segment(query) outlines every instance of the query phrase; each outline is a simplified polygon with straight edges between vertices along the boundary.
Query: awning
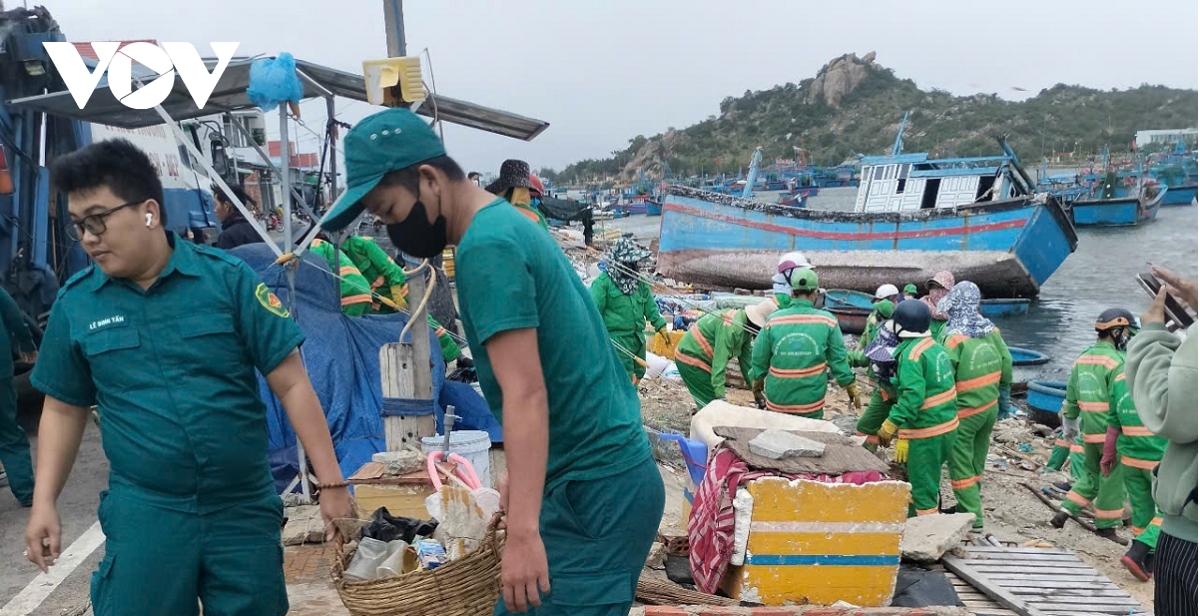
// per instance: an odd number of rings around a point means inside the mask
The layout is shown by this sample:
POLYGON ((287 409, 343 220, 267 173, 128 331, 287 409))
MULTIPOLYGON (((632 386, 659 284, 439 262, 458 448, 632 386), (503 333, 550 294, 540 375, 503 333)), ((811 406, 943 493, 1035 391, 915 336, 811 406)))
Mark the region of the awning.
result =
MULTIPOLYGON (((115 98, 108 87, 106 77, 101 80, 84 109, 80 109, 68 90, 8 101, 8 104, 83 121, 130 129, 158 125, 163 122, 154 109, 140 110, 128 108, 115 98)), ((546 122, 432 93, 415 113, 440 120, 527 141, 532 140, 550 125, 546 122)), ((204 108, 197 108, 182 79, 176 78, 173 90, 161 104, 167 113, 177 121, 254 108, 246 93, 249 83, 249 71, 254 58, 238 58, 231 61, 219 80, 204 108)), ((302 79, 305 99, 324 96, 327 92, 339 97, 362 102, 367 102, 364 78, 360 75, 297 60, 297 69, 313 81, 302 79)), ((216 60, 208 59, 204 61, 210 71, 216 66, 216 60)))

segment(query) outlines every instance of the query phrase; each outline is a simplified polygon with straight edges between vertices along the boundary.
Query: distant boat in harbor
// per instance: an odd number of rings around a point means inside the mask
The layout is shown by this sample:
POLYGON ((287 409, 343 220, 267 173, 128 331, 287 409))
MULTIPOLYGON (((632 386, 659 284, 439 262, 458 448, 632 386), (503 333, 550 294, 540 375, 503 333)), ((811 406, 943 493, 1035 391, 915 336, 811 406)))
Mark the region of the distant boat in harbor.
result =
POLYGON ((1077 238, 1070 218, 1053 195, 1034 193, 1034 183, 1025 173, 1012 150, 1000 139, 1003 156, 931 160, 926 153, 864 157, 854 213, 783 207, 680 186, 669 187, 664 201, 658 260, 659 271, 669 277, 703 286, 767 289, 780 253, 801 250, 821 272, 822 286, 872 292, 881 284, 910 280, 928 280, 939 271, 950 270, 958 279, 974 281, 988 297, 1032 297, 1077 246, 1077 238))

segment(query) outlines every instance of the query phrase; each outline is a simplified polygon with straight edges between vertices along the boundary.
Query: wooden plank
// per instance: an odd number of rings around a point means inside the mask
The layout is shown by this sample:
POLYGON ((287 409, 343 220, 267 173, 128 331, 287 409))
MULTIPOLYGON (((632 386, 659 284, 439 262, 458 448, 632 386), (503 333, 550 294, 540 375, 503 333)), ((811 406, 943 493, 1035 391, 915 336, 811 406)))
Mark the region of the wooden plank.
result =
MULTIPOLYGON (((1101 614, 1116 614, 1120 616, 1125 616, 1129 614, 1131 606, 1093 606, 1087 606, 1090 611, 1101 614)), ((1046 610, 1055 611, 1073 616, 1079 613, 1072 606, 1049 604, 1034 604, 1030 607, 1041 610, 1046 610)))
POLYGON ((1043 611, 1033 607, 1025 606, 1023 601, 1018 597, 1000 586, 983 574, 973 571, 969 560, 963 560, 951 555, 945 555, 942 560, 944 566, 951 571, 1006 608, 1012 610, 1021 616, 1049 616, 1043 611))
POLYGON ((1084 564, 1038 565, 992 564, 982 564, 987 561, 981 561, 980 564, 973 565, 971 568, 985 572, 1006 573, 1006 572, 1017 573, 1025 572, 1054 574, 1056 572, 1063 572, 1060 574, 1074 574, 1078 572, 1090 572, 1095 570, 1084 564))
POLYGON ((1079 562, 1079 560, 1075 555, 1052 554, 1009 554, 987 553, 975 553, 973 552, 969 554, 973 560, 984 560, 1008 562, 1079 562))
MULTIPOLYGON (((1006 588, 1049 588, 1054 589, 1063 587, 1063 581, 1052 581, 1037 579, 1034 575, 1035 579, 1014 581, 1012 580, 1005 580, 1001 585, 1006 588)), ((1086 582, 1079 582, 1075 587, 1080 588, 1084 585, 1088 585, 1092 587, 1102 586, 1108 588, 1107 584, 1112 584, 1107 578, 1098 578, 1094 580, 1086 582)))
POLYGON ((1106 588, 1080 589, 1075 588, 1058 590, 1059 589, 1043 588, 1038 589, 1030 588, 1013 588, 1009 589, 1015 594, 1020 595, 1028 595, 1054 597, 1129 597, 1128 593, 1114 585, 1106 588))
POLYGON ((1119 597, 1050 597, 1024 598, 1025 602, 1036 604, 1059 605, 1075 605, 1094 606, 1098 605, 1107 607, 1110 606, 1125 605, 1128 611, 1129 607, 1141 608, 1141 604, 1127 596, 1123 598, 1119 597))
POLYGON ((1008 573, 988 575, 988 577, 995 581, 1023 582, 1026 581, 1049 581, 1066 583, 1100 582, 1107 581, 1107 578, 1099 575, 1088 576, 1084 575, 1064 575, 1042 574, 1023 574, 1008 573))
POLYGON ((1052 548, 1017 547, 1013 548, 1007 548, 983 546, 966 546, 967 553, 996 553, 1012 555, 1013 554, 1049 554, 1076 557, 1074 553, 1068 551, 1052 548))

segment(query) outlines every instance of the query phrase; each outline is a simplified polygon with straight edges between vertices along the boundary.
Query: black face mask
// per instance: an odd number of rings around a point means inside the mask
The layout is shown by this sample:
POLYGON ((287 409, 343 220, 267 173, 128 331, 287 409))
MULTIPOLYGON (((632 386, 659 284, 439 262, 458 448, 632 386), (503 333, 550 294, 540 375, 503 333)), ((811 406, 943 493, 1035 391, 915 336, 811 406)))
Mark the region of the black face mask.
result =
POLYGON ((425 205, 418 199, 414 204, 410 213, 403 221, 387 225, 387 233, 393 245, 404 253, 423 259, 433 258, 442 253, 447 244, 446 229, 446 219, 440 214, 432 224, 428 222, 425 205))

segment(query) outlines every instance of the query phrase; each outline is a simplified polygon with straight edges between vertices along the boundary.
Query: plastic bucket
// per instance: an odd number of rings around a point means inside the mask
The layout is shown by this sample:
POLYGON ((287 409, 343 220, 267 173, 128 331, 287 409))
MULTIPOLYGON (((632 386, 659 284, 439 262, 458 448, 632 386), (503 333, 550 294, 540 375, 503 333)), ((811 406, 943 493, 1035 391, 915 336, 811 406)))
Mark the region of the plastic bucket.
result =
POLYGON ((661 433, 657 436, 663 440, 669 440, 677 443, 684 458, 692 485, 697 486, 702 482, 707 466, 708 447, 705 443, 684 437, 681 435, 669 433, 661 433))
MULTIPOLYGON (((450 435, 450 452, 459 454, 471 464, 482 486, 488 488, 492 487, 489 452, 491 445, 490 437, 486 431, 478 430, 453 430, 450 435)), ((444 435, 429 437, 424 437, 421 442, 422 452, 426 454, 436 451, 441 451, 445 442, 444 435)))

